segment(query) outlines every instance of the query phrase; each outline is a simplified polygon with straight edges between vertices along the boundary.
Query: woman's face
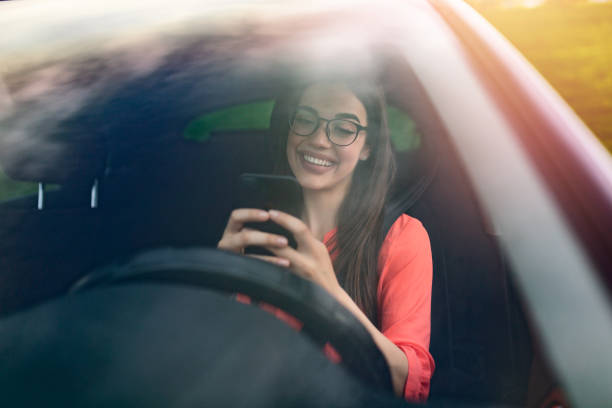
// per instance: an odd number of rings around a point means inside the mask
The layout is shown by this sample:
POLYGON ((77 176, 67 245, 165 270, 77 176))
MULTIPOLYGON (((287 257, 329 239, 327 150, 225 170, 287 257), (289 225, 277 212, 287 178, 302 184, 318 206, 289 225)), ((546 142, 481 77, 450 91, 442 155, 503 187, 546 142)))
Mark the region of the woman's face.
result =
MULTIPOLYGON (((326 121, 321 120, 316 131, 311 136, 300 136, 289 130, 287 146, 287 158, 292 171, 304 190, 337 190, 346 192, 351 181, 354 170, 360 160, 366 160, 370 153, 370 149, 366 142, 366 131, 362 130, 355 141, 347 146, 339 146, 334 144, 326 137, 326 121)), ((298 106, 310 108, 318 113, 320 118, 331 119, 338 118, 347 119, 364 127, 368 125, 366 110, 362 103, 351 90, 342 84, 317 84, 306 88, 299 101, 298 106)))

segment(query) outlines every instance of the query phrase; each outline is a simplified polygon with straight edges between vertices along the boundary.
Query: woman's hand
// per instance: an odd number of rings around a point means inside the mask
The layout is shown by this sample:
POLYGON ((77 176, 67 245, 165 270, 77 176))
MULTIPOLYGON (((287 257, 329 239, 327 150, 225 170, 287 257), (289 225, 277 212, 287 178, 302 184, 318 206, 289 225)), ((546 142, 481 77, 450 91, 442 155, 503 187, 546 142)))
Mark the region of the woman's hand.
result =
POLYGON ((339 296, 343 291, 337 280, 329 254, 328 250, 324 243, 316 239, 304 222, 297 218, 283 212, 270 209, 269 214, 270 219, 292 233, 297 243, 297 249, 293 249, 290 246, 278 247, 267 246, 266 248, 282 259, 287 259, 289 262, 289 268, 295 273, 320 285, 334 296, 339 296))
MULTIPOLYGON (((231 214, 221 239, 218 243, 217 248, 241 254, 244 254, 244 249, 249 246, 257 246, 264 247, 272 251, 272 249, 281 249, 288 246, 288 242, 286 238, 282 236, 243 227, 245 223, 258 222, 264 222, 270 220, 270 215, 267 211, 256 209, 236 209, 231 214)), ((281 266, 289 267, 290 263, 288 259, 281 257, 257 255, 252 254, 247 256, 258 258, 281 266)))
POLYGON ((227 243, 236 243, 232 248, 237 249, 244 248, 243 242, 254 240, 255 236, 250 234, 253 230, 238 238, 239 231, 246 231, 242 226, 244 222, 272 220, 292 233, 297 243, 297 250, 287 245, 282 246, 265 244, 263 238, 258 245, 264 247, 277 256, 266 260, 275 263, 272 259, 280 259, 287 261, 287 265, 295 273, 320 285, 356 316, 372 336, 375 342, 385 357, 390 367, 394 390, 397 396, 402 396, 409 368, 407 358, 403 351, 380 332, 339 284, 326 246, 320 241, 316 239, 309 229, 301 220, 283 212, 272 210, 268 212, 257 210, 236 210, 232 215, 222 239, 219 244, 220 248, 227 243), (239 211, 257 211, 257 213, 243 213, 239 211))

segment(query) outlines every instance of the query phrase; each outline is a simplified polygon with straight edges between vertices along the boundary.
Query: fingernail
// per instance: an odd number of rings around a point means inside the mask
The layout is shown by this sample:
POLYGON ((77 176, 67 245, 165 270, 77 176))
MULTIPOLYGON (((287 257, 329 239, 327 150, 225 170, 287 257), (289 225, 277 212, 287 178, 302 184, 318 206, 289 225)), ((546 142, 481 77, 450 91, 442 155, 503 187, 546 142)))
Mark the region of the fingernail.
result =
POLYGON ((269 210, 269 213, 271 217, 275 217, 278 216, 279 212, 275 210, 269 210))
POLYGON ((290 263, 289 264, 289 260, 285 259, 279 259, 279 264, 283 266, 288 267, 290 263))
POLYGON ((276 237, 276 242, 280 245, 286 245, 288 244, 288 240, 284 237, 278 237, 277 239, 276 237))
POLYGON ((259 217, 264 218, 268 216, 268 213, 269 212, 261 210, 263 211, 259 211, 258 215, 259 217))

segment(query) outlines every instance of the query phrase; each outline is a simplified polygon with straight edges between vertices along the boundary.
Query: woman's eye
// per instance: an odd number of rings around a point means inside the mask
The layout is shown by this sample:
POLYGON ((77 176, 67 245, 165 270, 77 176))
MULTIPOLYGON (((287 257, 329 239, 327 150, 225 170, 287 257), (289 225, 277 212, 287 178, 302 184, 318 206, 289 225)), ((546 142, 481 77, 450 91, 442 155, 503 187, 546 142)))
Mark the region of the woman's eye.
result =
POLYGON ((348 135, 350 135, 354 133, 354 130, 346 128, 340 127, 341 128, 337 128, 337 132, 338 131, 343 134, 348 135))
POLYGON ((337 136, 341 137, 345 137, 352 136, 356 131, 356 129, 351 124, 345 123, 347 124, 338 124, 338 125, 334 127, 334 132, 337 136))
POLYGON ((299 117, 295 119, 295 123, 297 124, 304 125, 311 125, 315 122, 311 119, 305 118, 299 118, 299 117))

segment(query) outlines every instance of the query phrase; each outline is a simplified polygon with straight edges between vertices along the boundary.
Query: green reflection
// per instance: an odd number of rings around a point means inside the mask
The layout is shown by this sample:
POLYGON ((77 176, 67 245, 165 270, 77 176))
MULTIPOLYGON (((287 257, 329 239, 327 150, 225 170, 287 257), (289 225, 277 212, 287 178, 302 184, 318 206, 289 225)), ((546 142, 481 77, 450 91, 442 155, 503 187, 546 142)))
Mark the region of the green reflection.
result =
MULTIPOLYGON (((202 142, 208 140, 214 131, 233 130, 268 130, 270 118, 274 104, 274 100, 266 100, 229 107, 202 115, 191 121, 187 126, 184 132, 184 138, 202 142)), ((416 126, 413 120, 403 112, 392 106, 388 106, 388 121, 392 143, 398 152, 402 152, 419 149, 421 141, 421 136, 416 130, 416 126)))
POLYGON ((421 142, 421 137, 416 128, 415 122, 406 114, 393 106, 388 106, 387 110, 389 131, 391 140, 397 152, 404 152, 419 149, 421 142))
POLYGON ((205 141, 209 139, 213 131, 232 130, 243 130, 247 129, 260 130, 268 129, 270 118, 274 104, 274 100, 266 100, 231 107, 216 111, 200 116, 189 123, 185 129, 184 136, 187 139, 199 141, 205 141))
POLYGON ((11 199, 29 195, 37 193, 38 188, 37 183, 16 181, 8 177, 0 167, 0 201, 5 201, 11 199))
MULTIPOLYGON (((34 182, 30 182, 18 181, 8 177, 0 166, 0 202, 8 201, 9 200, 36 194, 38 193, 38 183, 34 182)), ((59 186, 55 184, 45 184, 45 191, 51 191, 58 190, 59 186)))

